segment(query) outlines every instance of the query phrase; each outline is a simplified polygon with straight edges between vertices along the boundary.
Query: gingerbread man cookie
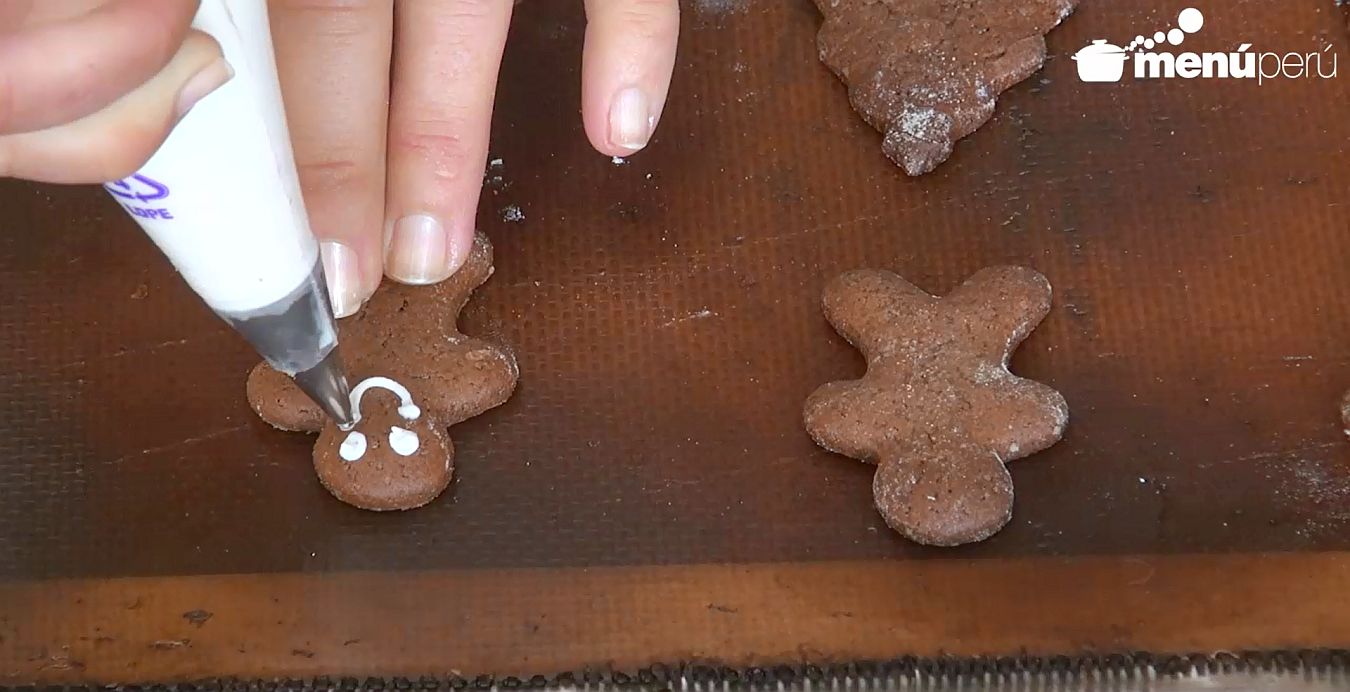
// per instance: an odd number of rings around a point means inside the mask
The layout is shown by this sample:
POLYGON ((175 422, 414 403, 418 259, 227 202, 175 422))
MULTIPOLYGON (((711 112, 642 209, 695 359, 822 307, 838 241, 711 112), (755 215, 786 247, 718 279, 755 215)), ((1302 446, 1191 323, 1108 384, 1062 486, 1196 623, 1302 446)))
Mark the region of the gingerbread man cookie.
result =
POLYGON ((1047 54, 1043 36, 1070 14, 1079 0, 815 0, 825 19, 818 36, 819 58, 847 84, 851 105, 871 126, 884 133, 883 152, 912 177, 930 172, 950 156, 955 142, 980 128, 993 114, 997 95, 1039 70, 1047 54))
POLYGON ((493 272, 491 243, 480 233, 464 266, 450 278, 433 286, 409 286, 386 281, 359 314, 339 322, 341 350, 353 382, 352 403, 360 418, 353 430, 341 430, 284 375, 262 362, 250 372, 246 394, 259 417, 281 430, 320 433, 312 457, 320 481, 338 499, 361 508, 373 510, 411 509, 429 503, 448 486, 453 468, 453 447, 446 429, 507 401, 517 384, 518 370, 512 354, 488 342, 465 336, 457 328, 458 315, 473 291, 493 272))
POLYGON ((807 399, 803 412, 807 431, 824 448, 879 465, 874 478, 875 504, 889 525, 910 539, 923 544, 949 546, 983 540, 1001 529, 1011 518, 1014 485, 1004 463, 1045 449, 1061 438, 1069 416, 1064 398, 1048 386, 1012 375, 1006 366, 1013 350, 1049 312, 1051 289, 1043 275, 1025 268, 1001 267, 980 270, 946 298, 931 296, 893 273, 879 270, 855 270, 833 280, 824 291, 824 314, 837 331, 866 356, 867 370, 862 379, 827 383, 807 399))

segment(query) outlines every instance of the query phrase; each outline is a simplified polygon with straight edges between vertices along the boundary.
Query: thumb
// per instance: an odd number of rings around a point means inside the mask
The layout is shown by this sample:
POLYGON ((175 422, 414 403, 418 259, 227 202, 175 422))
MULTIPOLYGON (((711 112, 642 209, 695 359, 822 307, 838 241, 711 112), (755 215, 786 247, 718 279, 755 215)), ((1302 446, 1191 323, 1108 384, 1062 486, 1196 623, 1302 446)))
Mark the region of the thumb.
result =
POLYGON ((229 80, 234 75, 215 40, 201 32, 191 31, 167 66, 147 81, 97 112, 71 122, 36 131, 0 136, 0 175, 56 183, 100 183, 125 177, 140 167, 157 149, 175 125, 192 106, 229 80))

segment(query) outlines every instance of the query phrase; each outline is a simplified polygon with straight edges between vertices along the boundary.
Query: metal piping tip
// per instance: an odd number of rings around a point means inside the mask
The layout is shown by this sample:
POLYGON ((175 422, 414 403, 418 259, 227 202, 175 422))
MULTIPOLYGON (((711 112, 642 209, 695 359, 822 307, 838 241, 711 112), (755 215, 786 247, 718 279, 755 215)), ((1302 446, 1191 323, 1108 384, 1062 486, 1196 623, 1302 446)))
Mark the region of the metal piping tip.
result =
POLYGON ((350 402, 350 388, 338 350, 336 346, 326 357, 311 369, 297 373, 294 377, 295 383, 343 429, 348 429, 354 425, 355 421, 350 402))

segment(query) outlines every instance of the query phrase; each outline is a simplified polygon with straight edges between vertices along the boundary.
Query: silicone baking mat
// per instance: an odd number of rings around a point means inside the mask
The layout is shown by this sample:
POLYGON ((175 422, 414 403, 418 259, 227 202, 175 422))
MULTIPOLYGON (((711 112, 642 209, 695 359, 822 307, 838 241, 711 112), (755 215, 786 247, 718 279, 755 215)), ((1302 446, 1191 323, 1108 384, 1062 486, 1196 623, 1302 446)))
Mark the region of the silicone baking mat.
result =
MULTIPOLYGON (((492 156, 478 219, 497 247, 497 273, 466 308, 463 331, 511 344, 519 358, 522 385, 508 404, 455 428, 456 481, 438 502, 414 512, 377 516, 339 504, 313 478, 310 437, 279 432, 253 417, 242 391, 255 356, 195 299, 102 190, 0 182, 0 677, 12 681, 138 681, 230 676, 551 674, 597 666, 624 670, 703 659, 746 666, 918 656, 1057 655, 1350 646, 1350 445, 1341 431, 1336 402, 1350 386, 1350 171, 1346 76, 1256 80, 1162 79, 1082 84, 1068 56, 1097 37, 1119 42, 1172 25, 1181 4, 1087 1, 1050 36, 1046 69, 1002 96, 996 116, 932 175, 910 180, 880 153, 880 136, 850 111, 843 86, 816 60, 817 11, 805 0, 687 2, 671 103, 650 149, 622 162, 589 151, 578 118, 581 3, 521 2, 502 72, 492 156), (1036 267, 1055 287, 1053 311, 1014 357, 1013 370, 1061 390, 1072 410, 1066 439, 1048 451, 1011 464, 1018 497, 1012 524, 987 542, 952 550, 922 549, 889 532, 870 504, 871 467, 819 450, 801 428, 800 405, 818 384, 860 374, 862 359, 826 325, 817 305, 824 282, 860 266, 891 268, 932 292, 946 292, 979 268, 1004 262, 1036 267)), ((1187 50, 1347 53, 1345 18, 1329 1, 1213 3, 1187 50)))

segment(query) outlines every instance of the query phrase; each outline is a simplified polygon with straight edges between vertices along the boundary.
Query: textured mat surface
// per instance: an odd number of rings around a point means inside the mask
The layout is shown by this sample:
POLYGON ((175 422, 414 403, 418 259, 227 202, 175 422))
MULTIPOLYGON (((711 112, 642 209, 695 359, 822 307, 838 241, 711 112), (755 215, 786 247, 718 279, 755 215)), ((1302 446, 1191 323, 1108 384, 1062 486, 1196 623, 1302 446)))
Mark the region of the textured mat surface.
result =
MULTIPOLYGON (((384 517, 341 506, 318 485, 309 463, 310 438, 277 432, 251 415, 242 392, 254 356, 194 299, 102 191, 0 182, 0 646, 0 673, 13 679, 144 679, 333 674, 546 674, 609 662, 628 667, 708 657, 740 664, 900 656, 1350 647, 1343 592, 1350 576, 1350 448, 1340 430, 1335 402, 1350 385, 1348 79, 1156 80, 1084 85, 1068 56, 1097 37, 1119 42, 1169 26, 1176 9, 1143 2, 1087 2, 1050 36, 1047 68, 1001 97, 997 115, 933 174, 913 181, 889 163, 814 50, 819 17, 809 1, 719 2, 688 2, 672 99, 651 149, 619 165, 588 150, 576 115, 583 20, 577 3, 521 3, 503 73, 492 155, 504 161, 486 187, 479 221, 497 248, 497 273, 465 311, 464 332, 510 343, 520 358, 521 387, 508 404, 456 428, 457 479, 441 500, 421 511, 384 517), (1051 314, 1016 355, 1012 370, 1062 391, 1072 411, 1066 439, 1048 451, 1009 465, 1018 489, 1013 523, 988 542, 952 551, 921 549, 890 533, 870 505, 871 468, 819 450, 801 428, 800 404, 818 384, 859 374, 862 361, 826 324, 817 305, 823 283, 847 268, 882 266, 942 294, 981 266, 1020 263, 1046 274, 1056 291, 1051 314), (216 614, 199 626, 181 616, 199 608, 216 614)), ((1328 2, 1231 2, 1210 9, 1189 50, 1347 51, 1345 20, 1328 2)))
MULTIPOLYGON (((1014 690, 1018 692, 1096 691, 1125 692, 1205 690, 1254 690, 1316 692, 1343 689, 1348 684, 1346 651, 1323 650, 1279 653, 1249 652, 1209 656, 1103 655, 1069 659, 1005 658, 866 661, 834 666, 803 665, 740 669, 696 664, 658 665, 631 672, 592 670, 549 676, 537 675, 529 678, 481 676, 363 678, 326 676, 269 680, 213 679, 174 684, 177 692, 308 692, 312 691, 379 692, 390 690, 584 690, 690 690, 698 692, 729 689, 784 692, 820 690, 917 690, 940 692, 951 690, 1014 690)), ((48 692, 87 692, 88 687, 48 687, 48 692)), ((106 688, 114 692, 139 692, 136 686, 117 685, 106 688)))

